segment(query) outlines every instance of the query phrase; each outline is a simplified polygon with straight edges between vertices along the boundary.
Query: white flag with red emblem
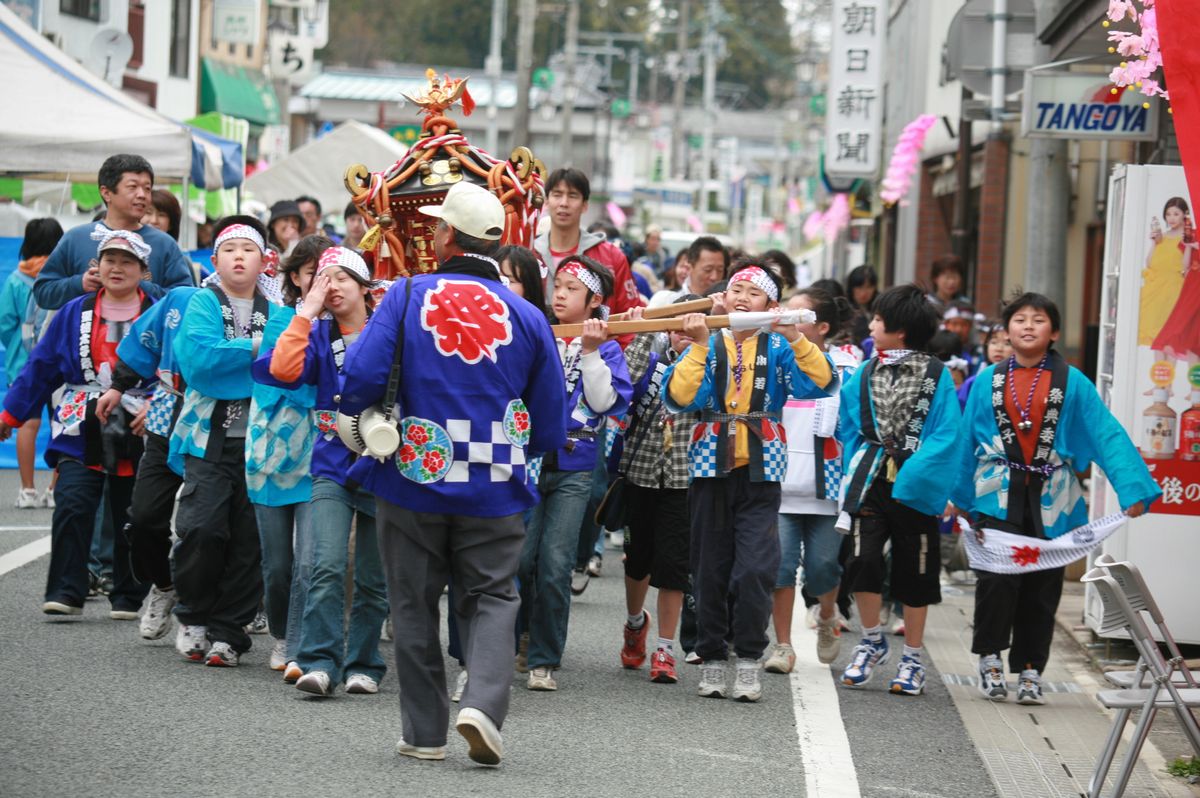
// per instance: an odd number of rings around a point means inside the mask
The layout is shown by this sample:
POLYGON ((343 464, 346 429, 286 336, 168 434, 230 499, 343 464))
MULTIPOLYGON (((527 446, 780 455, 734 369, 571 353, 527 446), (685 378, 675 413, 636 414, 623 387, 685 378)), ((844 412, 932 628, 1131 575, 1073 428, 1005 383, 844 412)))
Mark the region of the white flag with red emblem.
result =
POLYGON ((962 531, 969 562, 973 569, 994 573, 1013 574, 1062 567, 1084 556, 1120 528, 1128 517, 1123 513, 1115 513, 1093 521, 1050 540, 1040 539, 987 528, 982 530, 982 542, 978 539, 975 531, 969 528, 962 531))

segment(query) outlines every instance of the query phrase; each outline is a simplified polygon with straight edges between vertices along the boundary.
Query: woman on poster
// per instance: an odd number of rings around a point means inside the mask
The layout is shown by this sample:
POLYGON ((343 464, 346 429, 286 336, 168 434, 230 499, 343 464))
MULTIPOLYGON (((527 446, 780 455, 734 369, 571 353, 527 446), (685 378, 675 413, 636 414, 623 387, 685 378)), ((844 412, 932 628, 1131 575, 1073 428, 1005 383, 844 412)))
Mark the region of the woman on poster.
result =
MULTIPOLYGON (((1200 326, 1196 323, 1200 314, 1200 259, 1195 253, 1200 244, 1195 239, 1190 220, 1185 213, 1184 231, 1179 246, 1182 251, 1182 267, 1178 276, 1181 280, 1181 286, 1174 305, 1151 344, 1156 359, 1184 360, 1191 366, 1200 360, 1200 326)), ((1147 290, 1144 286, 1142 295, 1143 309, 1147 290)), ((1168 202, 1182 202, 1178 197, 1168 202)))
MULTIPOLYGON (((1155 344, 1175 306, 1185 304, 1180 300, 1185 275, 1188 271, 1192 253, 1197 246, 1190 232, 1189 207, 1186 200, 1179 196, 1168 199, 1163 208, 1163 216, 1168 228, 1163 232, 1156 216, 1151 222, 1151 238, 1154 245, 1147 258, 1140 298, 1138 345, 1161 351, 1155 344)), ((1189 319, 1198 305, 1193 304, 1189 319)))

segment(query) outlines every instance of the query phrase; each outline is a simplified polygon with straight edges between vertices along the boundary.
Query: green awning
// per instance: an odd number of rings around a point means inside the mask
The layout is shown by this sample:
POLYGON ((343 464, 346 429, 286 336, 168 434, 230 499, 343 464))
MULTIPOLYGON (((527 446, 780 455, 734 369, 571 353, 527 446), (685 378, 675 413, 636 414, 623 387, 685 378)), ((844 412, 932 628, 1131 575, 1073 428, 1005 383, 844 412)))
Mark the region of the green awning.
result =
POLYGON ((243 119, 257 125, 278 125, 281 121, 279 102, 273 89, 263 73, 205 58, 202 62, 200 109, 202 113, 214 111, 243 119))

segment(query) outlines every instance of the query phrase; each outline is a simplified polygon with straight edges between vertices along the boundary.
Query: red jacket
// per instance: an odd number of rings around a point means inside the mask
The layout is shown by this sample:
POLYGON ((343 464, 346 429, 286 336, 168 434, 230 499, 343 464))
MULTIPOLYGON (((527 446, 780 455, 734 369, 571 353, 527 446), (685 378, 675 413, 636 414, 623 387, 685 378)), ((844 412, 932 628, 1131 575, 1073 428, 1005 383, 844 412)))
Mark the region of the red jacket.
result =
MULTIPOLYGON (((618 247, 606 241, 604 234, 581 231, 580 241, 576 252, 603 264, 612 272, 614 279, 613 294, 606 302, 611 314, 615 315, 645 304, 639 293, 626 257, 618 247)), ((549 245, 549 232, 535 238, 533 250, 547 267, 546 289, 548 298, 552 293, 556 269, 549 245)), ((623 349, 635 338, 632 334, 617 338, 623 349)))

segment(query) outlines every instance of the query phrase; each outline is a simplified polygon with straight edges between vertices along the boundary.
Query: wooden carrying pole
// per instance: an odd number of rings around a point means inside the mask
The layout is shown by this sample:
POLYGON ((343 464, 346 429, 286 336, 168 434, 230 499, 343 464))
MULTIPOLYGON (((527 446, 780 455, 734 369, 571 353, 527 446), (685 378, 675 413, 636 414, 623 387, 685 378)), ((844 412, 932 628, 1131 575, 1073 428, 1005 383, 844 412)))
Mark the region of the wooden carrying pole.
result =
MULTIPOLYGON (((657 319, 674 317, 696 312, 706 312, 712 309, 713 301, 711 297, 706 297, 695 300, 643 310, 643 319, 657 319)), ((625 312, 611 316, 609 323, 628 320, 629 313, 625 312)))
MULTIPOLYGON (((610 337, 637 333, 679 331, 683 330, 683 319, 677 318, 646 319, 634 321, 608 321, 607 330, 610 337)), ((568 338, 581 336, 583 329, 583 323, 552 325, 552 331, 556 338, 568 338)), ((705 322, 708 329, 721 329, 730 327, 730 317, 727 315, 707 316, 705 322)))

